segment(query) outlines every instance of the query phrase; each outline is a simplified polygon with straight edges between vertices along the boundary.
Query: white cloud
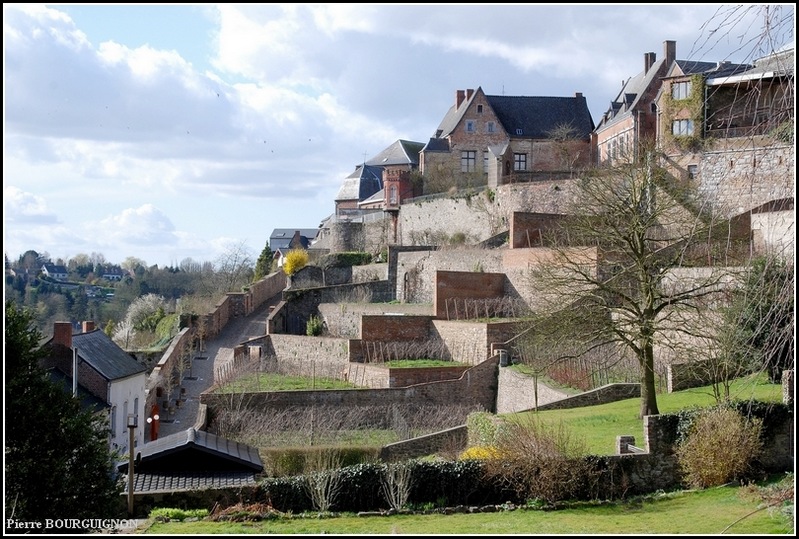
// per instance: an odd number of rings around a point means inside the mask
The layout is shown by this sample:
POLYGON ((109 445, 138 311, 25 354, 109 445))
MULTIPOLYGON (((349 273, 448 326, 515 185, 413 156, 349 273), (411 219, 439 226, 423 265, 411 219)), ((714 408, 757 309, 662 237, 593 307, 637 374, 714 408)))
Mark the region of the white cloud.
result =
POLYGON ((43 197, 24 191, 14 186, 4 186, 4 219, 9 226, 32 224, 50 224, 57 223, 57 218, 53 213, 48 210, 46 201, 43 197))
MULTIPOLYGON (((334 198, 344 178, 365 158, 373 156, 399 138, 426 142, 452 103, 455 90, 481 86, 488 94, 569 96, 583 91, 596 119, 618 90, 620 81, 641 71, 644 52, 654 51, 661 57, 663 40, 677 40, 678 56, 685 59, 703 38, 702 26, 721 5, 575 5, 471 5, 229 4, 204 6, 213 29, 207 43, 181 42, 182 28, 174 27, 175 47, 161 48, 130 38, 138 21, 130 21, 131 32, 95 39, 56 6, 4 4, 5 88, 4 190, 17 189, 6 194, 6 223, 14 227, 7 249, 38 248, 64 254, 105 249, 109 261, 133 256, 159 263, 187 257, 209 261, 223 243, 245 238, 259 251, 273 228, 315 226, 334 210, 334 198), (200 48, 210 55, 202 69, 185 60, 200 48)), ((705 49, 714 60, 723 59, 741 44, 721 43, 705 49)), ((102 18, 102 4, 91 11, 102 18)))

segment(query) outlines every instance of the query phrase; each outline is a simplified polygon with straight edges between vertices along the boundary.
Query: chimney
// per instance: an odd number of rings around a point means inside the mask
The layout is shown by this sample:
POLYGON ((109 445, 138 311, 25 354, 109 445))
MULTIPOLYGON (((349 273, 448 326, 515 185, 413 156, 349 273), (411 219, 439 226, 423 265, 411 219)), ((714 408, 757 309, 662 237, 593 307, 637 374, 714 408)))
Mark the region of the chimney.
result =
POLYGON ((644 74, 647 74, 654 64, 656 60, 656 54, 653 52, 648 52, 644 54, 644 74))
POLYGON ((583 96, 582 92, 575 92, 575 98, 577 99, 581 99, 583 96))
POLYGON ((667 68, 667 70, 676 59, 676 41, 664 41, 664 57, 667 68))
POLYGON ((465 92, 462 90, 457 90, 456 93, 456 108, 459 108, 462 102, 464 101, 465 97, 465 92))
POLYGON ((467 89, 466 92, 466 100, 471 99, 471 98, 474 93, 474 89, 467 89))
POLYGON ((296 230, 289 244, 289 247, 293 249, 296 248, 303 248, 302 237, 299 230, 296 230))
POLYGON ((82 333, 87 333, 93 331, 95 328, 95 322, 93 321, 83 321, 82 324, 82 333))
POLYGON ((72 324, 69 322, 54 322, 54 328, 53 343, 61 345, 67 348, 72 348, 72 324))

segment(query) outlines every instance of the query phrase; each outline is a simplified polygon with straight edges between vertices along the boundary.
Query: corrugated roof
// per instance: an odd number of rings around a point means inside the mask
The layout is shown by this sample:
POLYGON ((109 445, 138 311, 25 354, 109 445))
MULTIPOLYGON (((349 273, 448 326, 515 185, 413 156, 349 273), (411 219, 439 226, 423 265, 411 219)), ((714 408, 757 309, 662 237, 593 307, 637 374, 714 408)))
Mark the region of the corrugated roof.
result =
POLYGON ((143 471, 166 469, 173 471, 191 471, 195 470, 214 471, 238 471, 247 470, 258 472, 263 471, 263 465, 256 448, 214 435, 205 431, 191 428, 144 444, 138 452, 138 458, 143 471))
POLYGON ((72 348, 77 348, 79 357, 90 365, 104 377, 108 380, 115 380, 129 377, 147 371, 146 367, 140 364, 130 355, 123 350, 102 331, 98 329, 85 333, 72 335, 72 348))

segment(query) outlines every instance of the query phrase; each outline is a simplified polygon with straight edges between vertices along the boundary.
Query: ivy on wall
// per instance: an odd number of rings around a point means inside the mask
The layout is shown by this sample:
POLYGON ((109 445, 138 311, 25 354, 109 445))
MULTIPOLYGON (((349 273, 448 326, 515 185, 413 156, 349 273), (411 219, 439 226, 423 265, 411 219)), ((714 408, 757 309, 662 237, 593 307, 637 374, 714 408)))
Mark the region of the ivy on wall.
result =
POLYGON ((705 141, 702 135, 704 120, 704 91, 705 79, 700 73, 690 76, 691 90, 690 95, 684 99, 675 99, 671 91, 665 93, 662 106, 665 128, 663 133, 664 139, 669 146, 674 146, 685 151, 697 151, 703 148, 705 141), (693 122, 694 130, 691 135, 673 135, 672 124, 675 119, 688 119, 693 122), (687 118, 681 113, 687 110, 687 118))

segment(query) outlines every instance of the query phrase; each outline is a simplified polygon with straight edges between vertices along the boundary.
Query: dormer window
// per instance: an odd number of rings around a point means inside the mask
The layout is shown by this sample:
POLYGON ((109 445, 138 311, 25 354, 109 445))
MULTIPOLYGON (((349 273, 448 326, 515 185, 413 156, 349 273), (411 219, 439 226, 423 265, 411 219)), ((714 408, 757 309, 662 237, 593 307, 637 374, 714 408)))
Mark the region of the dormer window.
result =
POLYGON ((515 132, 516 132, 516 135, 521 136, 523 134, 523 130, 519 128, 517 128, 515 132))

